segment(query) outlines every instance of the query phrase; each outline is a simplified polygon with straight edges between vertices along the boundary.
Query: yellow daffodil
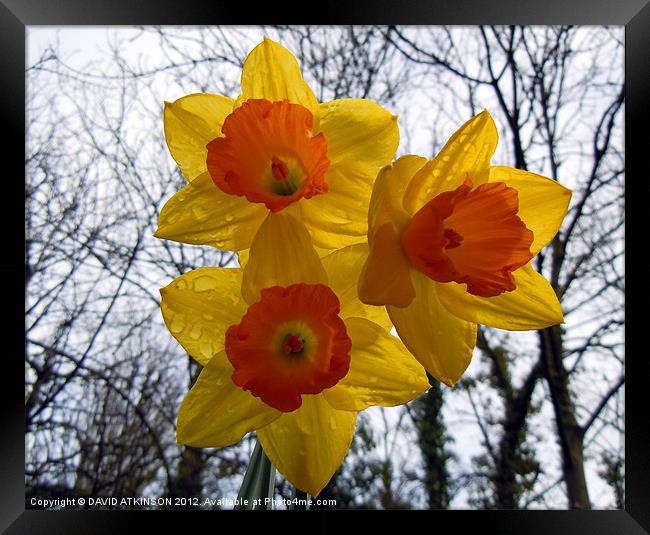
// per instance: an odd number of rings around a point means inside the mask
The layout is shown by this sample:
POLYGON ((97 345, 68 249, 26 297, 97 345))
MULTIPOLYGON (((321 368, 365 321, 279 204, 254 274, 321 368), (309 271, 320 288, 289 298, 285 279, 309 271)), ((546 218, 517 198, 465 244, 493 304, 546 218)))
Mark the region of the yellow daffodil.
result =
POLYGON ((381 170, 374 188, 369 209, 369 255, 359 281, 359 294, 363 303, 385 305, 401 339, 422 365, 435 377, 452 387, 469 365, 475 343, 477 323, 509 330, 538 329, 563 322, 563 314, 555 292, 547 280, 532 268, 530 261, 555 236, 567 211, 572 192, 551 179, 518 169, 489 165, 498 141, 496 126, 486 109, 468 121, 452 136, 439 154, 431 162, 419 156, 405 156, 381 170))
POLYGON ((288 213, 280 212, 266 217, 252 243, 246 268, 202 268, 186 273, 161 290, 163 316, 168 328, 189 354, 204 366, 196 383, 185 398, 178 414, 177 442, 197 447, 223 447, 237 442, 247 433, 254 430, 272 464, 297 488, 316 496, 341 464, 352 442, 357 412, 373 405, 392 406, 411 401, 429 387, 425 372, 399 340, 388 332, 391 325, 384 308, 365 305, 358 300, 356 280, 369 250, 365 243, 343 248, 320 259, 303 224, 288 213))
POLYGON ((305 224, 317 247, 330 250, 365 241, 367 230, 367 211, 373 183, 379 169, 391 162, 399 142, 397 118, 380 106, 365 99, 341 99, 319 104, 313 92, 303 79, 296 58, 283 46, 266 38, 249 55, 242 66, 241 93, 237 99, 205 93, 192 94, 165 105, 164 119, 166 140, 171 154, 190 183, 169 200, 161 211, 155 236, 185 243, 211 245, 221 249, 238 251, 248 249, 255 233, 269 212, 286 211, 305 224))

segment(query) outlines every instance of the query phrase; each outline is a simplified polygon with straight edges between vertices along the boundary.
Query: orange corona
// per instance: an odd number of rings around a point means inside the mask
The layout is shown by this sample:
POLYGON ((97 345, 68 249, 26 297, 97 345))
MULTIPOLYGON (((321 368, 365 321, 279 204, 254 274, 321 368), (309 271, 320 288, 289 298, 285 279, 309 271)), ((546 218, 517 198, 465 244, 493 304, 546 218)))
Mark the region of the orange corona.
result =
POLYGON ((335 385, 349 372, 351 341, 347 334, 345 324, 339 316, 340 304, 335 294, 329 287, 322 284, 300 284, 284 287, 277 286, 261 290, 261 300, 250 306, 239 324, 231 326, 227 331, 225 345, 226 354, 234 369, 232 380, 237 386, 249 391, 270 406, 284 412, 292 412, 302 405, 302 394, 317 394, 335 385))
POLYGON ((327 155, 327 142, 323 133, 313 136, 313 114, 305 107, 285 100, 274 102, 264 99, 249 99, 226 118, 222 128, 223 137, 219 137, 207 144, 207 168, 215 184, 226 193, 246 197, 250 202, 263 203, 269 210, 276 212, 303 198, 308 198, 328 191, 326 175, 330 165, 327 155))
POLYGON ((439 194, 420 209, 414 216, 401 238, 402 246, 407 257, 417 269, 435 281, 466 283, 468 292, 481 297, 492 297, 517 288, 512 272, 527 263, 533 256, 530 249, 534 236, 517 215, 519 207, 517 191, 501 182, 485 183, 473 189, 471 180, 467 179, 457 189, 439 194))

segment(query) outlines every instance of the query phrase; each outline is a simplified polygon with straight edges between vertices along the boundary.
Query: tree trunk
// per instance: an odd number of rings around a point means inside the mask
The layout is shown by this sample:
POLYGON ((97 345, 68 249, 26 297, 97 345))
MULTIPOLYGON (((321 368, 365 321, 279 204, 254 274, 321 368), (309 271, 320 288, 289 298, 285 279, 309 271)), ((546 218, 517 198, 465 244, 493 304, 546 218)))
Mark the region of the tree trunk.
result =
POLYGON ((575 408, 568 385, 568 376, 562 360, 562 335, 560 326, 554 326, 537 332, 540 336, 540 348, 542 355, 545 376, 549 386, 554 410, 562 458, 562 469, 568 497, 568 508, 585 509, 591 508, 585 476, 584 467, 582 430, 576 421, 575 408))
MULTIPOLYGON (((177 476, 170 482, 170 490, 169 494, 171 498, 201 498, 202 494, 202 476, 205 465, 205 455, 202 449, 184 446, 179 463, 177 476)), ((193 507, 191 504, 186 507, 191 510, 193 507)))
MULTIPOLYGON (((510 387, 507 391, 508 395, 505 399, 505 415, 503 421, 503 434, 499 444, 499 449, 495 475, 495 504, 497 509, 514 509, 519 508, 519 500, 523 489, 516 479, 517 474, 524 475, 533 469, 532 460, 524 449, 523 444, 526 437, 527 421, 532 397, 536 383, 540 375, 540 366, 535 364, 520 389, 515 392, 510 387)), ((537 469, 536 461, 533 466, 537 469)))
POLYGON ((445 428, 442 413, 443 400, 440 385, 437 381, 430 379, 431 389, 413 404, 413 411, 417 418, 416 424, 425 473, 424 484, 427 495, 429 508, 434 509, 448 509, 450 500, 449 475, 446 462, 449 458, 449 454, 445 448, 448 438, 445 433, 445 428))

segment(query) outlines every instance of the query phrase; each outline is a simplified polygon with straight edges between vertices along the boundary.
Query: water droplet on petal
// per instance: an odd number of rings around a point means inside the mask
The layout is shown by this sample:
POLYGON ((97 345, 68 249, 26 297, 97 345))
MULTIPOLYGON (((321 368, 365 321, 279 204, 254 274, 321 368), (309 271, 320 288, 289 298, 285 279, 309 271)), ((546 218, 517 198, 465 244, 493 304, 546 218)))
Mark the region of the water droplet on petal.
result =
POLYGON ((212 277, 205 275, 203 275, 196 278, 194 282, 194 287, 197 292, 202 292, 216 288, 218 284, 216 280, 212 277))
POLYGON ((180 315, 176 315, 173 319, 170 324, 170 328, 171 332, 177 334, 184 330, 186 324, 182 316, 180 315))
POLYGON ((202 333, 202 329, 199 325, 195 324, 192 328, 189 334, 192 339, 196 340, 200 339, 202 333))
POLYGON ((176 288, 179 290, 183 290, 187 289, 187 282, 183 279, 181 279, 176 282, 176 288))
POLYGON ((192 212, 195 218, 201 221, 205 220, 209 215, 209 213, 205 206, 204 206, 197 204, 193 204, 192 207, 192 212))

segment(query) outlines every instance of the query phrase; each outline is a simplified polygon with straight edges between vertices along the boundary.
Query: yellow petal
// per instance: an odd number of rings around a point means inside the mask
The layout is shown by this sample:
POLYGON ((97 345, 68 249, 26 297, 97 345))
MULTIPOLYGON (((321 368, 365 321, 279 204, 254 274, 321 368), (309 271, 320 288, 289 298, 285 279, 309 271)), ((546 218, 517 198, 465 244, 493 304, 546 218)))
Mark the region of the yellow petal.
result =
POLYGON ((460 378, 470 363, 476 339, 477 328, 476 324, 465 321, 453 315, 443 306, 438 297, 436 283, 413 269, 412 278, 416 291, 416 299, 407 308, 388 307, 388 313, 403 343, 421 364, 436 378, 449 386, 453 386, 460 378))
POLYGON ((250 249, 246 249, 237 252, 237 258, 239 266, 239 267, 244 268, 248 260, 250 249))
POLYGON ((391 305, 402 307, 408 306, 413 300, 415 296, 415 290, 410 277, 410 264, 404 254, 394 226, 391 222, 386 222, 374 235, 371 242, 369 255, 360 274, 358 291, 360 299, 365 303, 376 306, 391 305))
POLYGON ((310 110, 314 115, 314 129, 318 128, 319 113, 318 102, 313 92, 303 79, 298 62, 291 52, 281 45, 265 37, 263 41, 252 50, 244 62, 241 77, 241 95, 237 98, 235 106, 239 106, 249 99, 266 99, 273 102, 286 99, 291 102, 299 104, 310 110))
POLYGON ((392 324, 384 307, 367 305, 361 302, 358 295, 357 286, 358 278, 368 253, 368 244, 357 244, 336 251, 322 258, 322 262, 328 277, 328 284, 338 297, 341 304, 340 317, 344 319, 353 316, 365 318, 381 326, 388 331, 392 328, 392 324))
POLYGON ((379 105, 371 101, 363 99, 339 99, 320 105, 320 129, 325 135, 328 145, 328 157, 332 164, 345 160, 351 160, 366 165, 371 175, 376 174, 381 167, 389 164, 392 160, 399 144, 399 131, 396 117, 379 105))
POLYGON ((283 211, 276 213, 270 212, 260 227, 250 247, 249 258, 244 268, 242 284, 242 295, 249 304, 259 301, 261 289, 274 286, 287 286, 299 283, 314 284, 318 283, 327 284, 327 276, 318 255, 313 246, 309 233, 301 221, 283 211))
POLYGON ((451 313, 465 320, 507 330, 535 330, 562 323, 563 317, 561 306, 551 285, 544 277, 535 271, 530 263, 513 272, 517 288, 511 292, 506 292, 496 297, 484 298, 467 293, 465 284, 449 283, 437 283, 439 299, 451 313))
POLYGON ((239 323, 247 308, 240 296, 242 270, 235 268, 204 267, 185 273, 160 290, 161 294, 161 309, 165 323, 172 334, 193 359, 204 365, 218 352, 224 348, 226 331, 230 325, 239 323))
POLYGON ((384 167, 379 173, 375 182, 370 202, 368 215, 369 237, 372 247, 372 234, 387 222, 392 222, 399 236, 410 221, 411 217, 409 213, 405 211, 402 204, 405 191, 411 179, 427 162, 426 158, 413 155, 407 155, 401 157, 390 166, 384 167))
POLYGON ((310 199, 303 199, 298 203, 301 208, 303 221, 309 230, 315 245, 327 249, 337 249, 350 245, 367 241, 367 223, 368 205, 372 191, 375 176, 370 174, 364 165, 356 162, 346 161, 332 166, 327 175, 329 189, 327 193, 315 196, 310 199))
MULTIPOLYGON (((241 250, 237 252, 237 260, 240 268, 244 268, 248 261, 249 254, 250 248, 245 250, 241 250)), ((332 253, 331 249, 322 249, 318 247, 314 246, 314 248, 318 254, 318 256, 322 258, 332 253)))
POLYGON ((185 398, 180 408, 177 423, 177 443, 203 448, 213 447, 220 448, 236 443, 249 432, 260 428, 279 418, 282 413, 270 407, 259 399, 235 385, 230 378, 234 370, 223 351, 213 358, 201 372, 195 384, 185 398))
POLYGON ((270 424, 258 430, 257 435, 265 452, 275 467, 295 487, 314 496, 318 495, 342 463, 350 447, 353 438, 356 420, 356 412, 336 410, 332 408, 322 395, 303 395, 303 405, 294 412, 286 413, 270 424))
POLYGON ((475 186, 487 181, 490 160, 497 146, 498 138, 496 127, 492 118, 488 112, 485 110, 469 120, 455 132, 437 156, 420 170, 413 178, 406 191, 404 199, 404 207, 409 213, 414 214, 425 204, 440 193, 455 189, 469 176, 475 186))
POLYGON ((412 177, 427 161, 424 157, 409 155, 400 158, 390 166, 384 167, 379 173, 374 186, 369 208, 368 219, 369 229, 368 236, 370 249, 368 258, 359 281, 359 296, 363 302, 373 305, 392 305, 402 307, 407 306, 414 298, 415 292, 409 276, 410 264, 403 252, 399 238, 402 232, 410 221, 410 215, 402 208, 402 200, 405 188, 412 177))
POLYGON ((201 174, 207 171, 206 163, 207 153, 206 144, 221 135, 221 128, 225 119, 233 110, 233 100, 223 96, 204 93, 189 94, 171 103, 166 101, 164 111, 164 128, 166 142, 171 154, 186 178, 190 181, 201 174))
POLYGON ((416 398, 430 387, 424 368, 418 363, 399 340, 377 325, 365 319, 352 317, 345 320, 347 332, 352 342, 350 369, 347 375, 332 388, 324 391, 323 395, 332 406, 340 410, 360 411, 371 406, 394 406, 406 403, 416 398))
POLYGON ((156 237, 189 244, 210 245, 222 250, 238 250, 248 248, 254 235, 268 210, 261 204, 248 202, 245 198, 223 193, 213 182, 206 171, 178 192, 165 204, 159 216, 156 237))
POLYGON ((495 166, 490 168, 489 178, 490 182, 500 181, 517 190, 519 195, 519 216, 525 224, 534 234, 534 240, 531 246, 531 252, 535 255, 556 235, 567 212, 569 203, 572 195, 572 191, 564 187, 554 180, 530 172, 509 167, 495 166))

